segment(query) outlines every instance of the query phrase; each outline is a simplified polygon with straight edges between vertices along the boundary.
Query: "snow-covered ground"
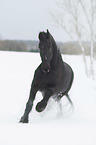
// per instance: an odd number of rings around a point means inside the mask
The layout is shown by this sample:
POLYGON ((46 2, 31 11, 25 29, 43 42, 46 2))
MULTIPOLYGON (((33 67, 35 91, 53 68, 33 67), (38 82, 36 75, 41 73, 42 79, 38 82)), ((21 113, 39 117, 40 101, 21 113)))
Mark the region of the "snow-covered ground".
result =
POLYGON ((20 118, 23 114, 27 100, 28 100, 31 83, 32 79, 33 79, 34 71, 40 63, 41 61, 40 57, 38 53, 25 53, 9 52, 5 52, 1 51, 0 54, 0 145, 32 145, 69 145, 96 145, 96 82, 92 80, 87 78, 84 72, 84 67, 83 62, 81 56, 71 56, 63 55, 63 59, 73 67, 75 77, 73 85, 70 91, 70 96, 74 104, 74 112, 69 114, 68 103, 66 97, 62 98, 62 107, 63 115, 60 116, 60 110, 58 104, 52 99, 50 99, 49 103, 46 110, 40 114, 35 111, 35 105, 42 97, 41 92, 37 93, 36 100, 35 99, 33 110, 31 111, 29 120, 30 120, 29 124, 24 124, 18 123, 20 118))

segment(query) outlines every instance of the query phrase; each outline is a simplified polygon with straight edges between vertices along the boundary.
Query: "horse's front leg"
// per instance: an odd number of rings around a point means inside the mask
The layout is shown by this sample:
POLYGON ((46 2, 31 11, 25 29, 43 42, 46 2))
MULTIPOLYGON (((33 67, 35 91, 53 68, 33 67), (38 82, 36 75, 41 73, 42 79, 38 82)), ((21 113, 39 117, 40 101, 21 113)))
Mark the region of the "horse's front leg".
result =
POLYGON ((30 92, 30 95, 28 101, 26 105, 25 111, 23 116, 21 117, 20 122, 24 123, 28 123, 28 120, 29 114, 33 106, 33 102, 35 98, 36 94, 38 90, 35 84, 34 83, 33 81, 30 92))
POLYGON ((45 91, 43 99, 36 105, 36 111, 38 112, 42 112, 46 107, 49 99, 54 93, 54 88, 53 88, 51 89, 50 89, 46 91, 45 91))

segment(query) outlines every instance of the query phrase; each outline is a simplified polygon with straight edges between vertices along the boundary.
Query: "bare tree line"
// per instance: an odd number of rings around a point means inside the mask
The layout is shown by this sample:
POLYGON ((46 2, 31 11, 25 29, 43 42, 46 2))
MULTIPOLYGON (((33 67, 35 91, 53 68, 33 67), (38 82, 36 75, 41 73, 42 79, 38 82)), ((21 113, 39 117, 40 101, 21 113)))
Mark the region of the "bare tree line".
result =
POLYGON ((94 53, 94 45, 96 41, 96 0, 60 0, 62 1, 58 1, 58 6, 57 4, 58 10, 56 11, 51 13, 51 15, 55 24, 66 32, 71 39, 72 40, 74 41, 77 40, 80 46, 82 53, 83 61, 84 59, 85 69, 86 75, 88 76, 90 75, 94 80, 94 71, 95 57, 96 57, 94 53), (90 43, 90 70, 88 67, 85 54, 85 49, 83 45, 83 41, 89 41, 90 43))
POLYGON ((13 40, 15 41, 11 40, 0 40, 0 50, 14 51, 27 51, 27 48, 25 44, 21 41, 17 41, 13 40))

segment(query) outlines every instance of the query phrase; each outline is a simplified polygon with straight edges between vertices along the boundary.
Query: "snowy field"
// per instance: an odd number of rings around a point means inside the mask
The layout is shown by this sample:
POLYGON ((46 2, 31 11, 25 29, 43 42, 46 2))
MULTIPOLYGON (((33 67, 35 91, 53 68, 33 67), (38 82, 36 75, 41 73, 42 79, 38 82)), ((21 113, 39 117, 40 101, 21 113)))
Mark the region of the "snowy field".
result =
POLYGON ((66 98, 62 98, 62 110, 64 114, 60 115, 60 110, 58 104, 52 99, 49 100, 49 103, 45 111, 41 113, 37 113, 35 110, 35 104, 43 98, 40 92, 37 94, 33 109, 30 114, 29 119, 30 120, 29 124, 24 124, 18 123, 20 119, 24 112, 25 106, 28 99, 32 78, 33 80, 34 71, 40 63, 41 61, 40 57, 38 53, 25 53, 9 52, 5 52, 1 51, 0 54, 0 145, 96 145, 96 81, 87 78, 84 72, 84 67, 83 62, 81 56, 73 56, 63 55, 64 61, 70 64, 73 68, 75 77, 73 85, 70 91, 70 95, 74 105, 74 112, 70 113, 68 108, 70 107, 66 98))

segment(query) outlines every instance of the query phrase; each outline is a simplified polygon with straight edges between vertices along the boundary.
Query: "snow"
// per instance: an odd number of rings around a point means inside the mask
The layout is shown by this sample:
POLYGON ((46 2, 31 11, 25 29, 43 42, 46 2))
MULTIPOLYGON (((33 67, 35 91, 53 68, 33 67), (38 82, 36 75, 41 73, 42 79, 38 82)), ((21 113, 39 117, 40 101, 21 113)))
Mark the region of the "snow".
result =
POLYGON ((64 55, 63 56, 64 61, 71 65, 74 71, 74 82, 72 87, 70 91, 70 96, 73 102, 74 106, 74 112, 70 113, 68 110, 69 106, 66 98, 62 98, 61 102, 62 106, 63 115, 60 115, 60 109, 57 103, 52 99, 49 100, 49 103, 45 111, 41 113, 35 112, 35 106, 37 102, 41 100, 42 96, 40 92, 37 93, 36 98, 33 109, 30 114, 29 118, 30 122, 27 124, 18 123, 20 119, 24 112, 25 106, 29 96, 30 88, 34 73, 34 71, 40 63, 41 61, 39 54, 35 53, 7 52, 0 51, 0 109, 0 145, 31 145, 29 144, 38 145, 38 144, 47 145, 96 145, 96 81, 87 78, 84 72, 84 66, 82 56, 78 56, 64 55))

